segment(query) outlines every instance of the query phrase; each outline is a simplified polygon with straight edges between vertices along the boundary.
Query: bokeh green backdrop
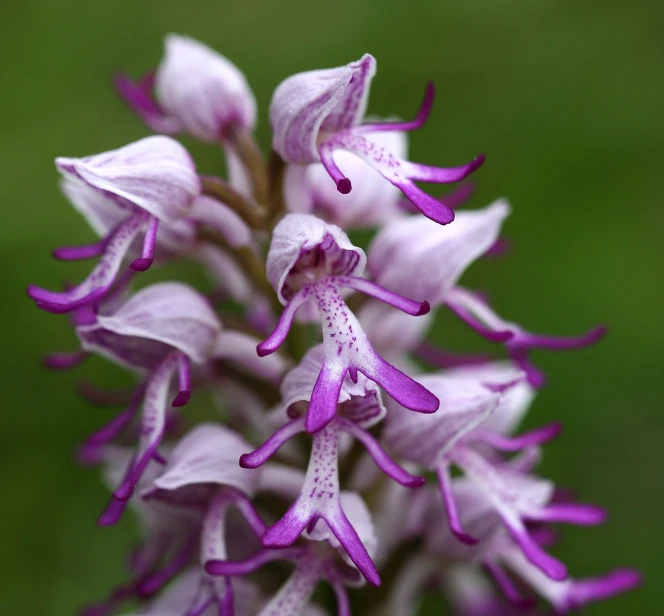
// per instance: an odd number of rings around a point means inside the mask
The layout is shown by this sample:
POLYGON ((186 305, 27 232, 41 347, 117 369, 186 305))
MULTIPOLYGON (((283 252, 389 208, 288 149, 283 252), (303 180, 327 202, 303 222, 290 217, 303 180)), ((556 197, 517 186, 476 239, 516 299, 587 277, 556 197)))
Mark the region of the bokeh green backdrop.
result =
MULTIPOLYGON (((118 68, 137 74, 158 62, 163 34, 173 31, 198 37, 237 62, 251 81, 262 111, 259 139, 269 144, 266 110, 273 87, 292 72, 347 63, 369 50, 380 63, 369 106, 372 114, 412 116, 428 78, 437 82, 438 98, 427 127, 411 136, 412 159, 433 164, 457 164, 484 150, 488 160, 478 175, 477 207, 498 196, 509 196, 515 210, 505 229, 514 246, 509 259, 476 264, 464 282, 488 288, 500 312, 539 331, 574 335, 599 321, 610 324, 610 335, 600 346, 575 353, 536 356, 551 378, 528 418, 531 425, 562 418, 567 432, 547 450, 542 473, 611 509, 611 520, 603 528, 566 531, 559 552, 575 575, 587 575, 622 565, 638 566, 647 574, 644 589, 588 610, 588 614, 664 614, 662 449, 664 441, 662 351, 664 347, 662 266, 664 113, 664 4, 659 0, 482 0, 307 2, 161 0, 146 1, 5 0, 0 21, 0 158, 1 378, 2 438, 0 453, 2 529, 0 533, 0 614, 68 616, 84 601, 101 597, 110 583, 119 581, 122 553, 132 533, 131 523, 100 530, 93 523, 107 496, 94 471, 76 468, 72 453, 76 442, 102 421, 105 412, 90 408, 74 395, 71 375, 51 374, 38 367, 39 356, 50 350, 70 348, 74 341, 64 319, 39 312, 25 296, 28 281, 54 288, 64 277, 81 277, 87 268, 54 263, 48 253, 55 245, 85 242, 92 234, 58 192, 52 159, 58 155, 79 156, 113 148, 147 134, 113 94, 109 78, 118 68)), ((475 338, 443 319, 435 331, 439 341, 457 348, 480 347, 475 338)), ((100 383, 112 383, 117 377, 100 361, 83 371, 100 383)), ((213 172, 220 158, 215 150, 196 148, 203 167, 213 172)))

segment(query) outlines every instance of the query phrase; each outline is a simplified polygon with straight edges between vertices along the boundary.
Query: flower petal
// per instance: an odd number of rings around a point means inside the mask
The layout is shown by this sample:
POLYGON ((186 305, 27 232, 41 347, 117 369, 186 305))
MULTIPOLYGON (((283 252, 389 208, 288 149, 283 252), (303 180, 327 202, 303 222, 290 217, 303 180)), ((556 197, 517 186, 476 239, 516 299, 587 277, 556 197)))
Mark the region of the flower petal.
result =
POLYGON ((184 486, 209 483, 236 488, 248 496, 252 496, 256 490, 260 473, 253 473, 238 466, 239 456, 251 447, 240 435, 220 424, 205 423, 196 427, 180 440, 168 457, 168 462, 162 473, 153 482, 154 487, 161 490, 176 490, 184 486))
POLYGON ((56 167, 66 177, 77 178, 94 188, 127 200, 168 224, 187 214, 195 199, 200 193, 200 182, 193 162, 185 148, 172 138, 163 136, 154 136, 145 138, 115 150, 78 159, 61 157, 56 159, 56 167))
POLYGON ((441 305, 447 293, 457 282, 467 267, 484 253, 496 241, 503 221, 509 213, 509 205, 504 201, 498 201, 482 210, 457 212, 454 224, 445 227, 420 217, 411 217, 390 223, 377 234, 369 249, 369 267, 377 283, 399 294, 428 300, 432 306, 441 305))
POLYGON ((311 163, 319 160, 316 144, 321 130, 334 131, 352 126, 360 121, 365 111, 371 79, 375 73, 375 59, 366 53, 360 60, 341 67, 300 73, 287 78, 278 86, 273 95, 269 112, 273 135, 273 148, 288 163, 311 163))
POLYGON ((165 55, 156 73, 155 86, 156 97, 165 113, 177 119, 184 129, 198 139, 209 142, 220 141, 225 132, 233 128, 253 130, 256 123, 256 103, 245 77, 233 63, 204 44, 184 36, 169 34, 165 40, 165 55))
POLYGON ((181 351, 197 363, 202 363, 210 358, 216 347, 218 338, 221 334, 221 323, 205 298, 187 285, 180 283, 168 282, 154 284, 137 292, 110 316, 98 315, 98 323, 102 328, 120 335, 158 341, 181 351))
POLYGON ((308 269, 315 267, 323 267, 326 273, 333 275, 359 275, 363 273, 366 260, 365 252, 351 243, 347 235, 338 227, 326 223, 315 216, 304 214, 287 214, 274 229, 266 264, 267 277, 284 306, 297 289, 294 278, 297 274, 297 268, 308 269), (306 267, 297 261, 306 256, 312 263, 307 263, 306 267))

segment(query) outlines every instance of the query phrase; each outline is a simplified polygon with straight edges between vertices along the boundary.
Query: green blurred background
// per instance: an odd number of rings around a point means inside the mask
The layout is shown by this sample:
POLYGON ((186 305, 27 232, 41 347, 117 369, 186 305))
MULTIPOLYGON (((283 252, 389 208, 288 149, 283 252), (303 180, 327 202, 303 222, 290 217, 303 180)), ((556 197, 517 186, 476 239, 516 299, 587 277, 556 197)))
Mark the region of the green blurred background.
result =
MULTIPOLYGON (((79 279, 89 267, 54 263, 48 255, 53 246, 86 242, 93 234, 58 192, 54 156, 80 156, 118 147, 148 133, 113 94, 109 77, 120 68, 136 75, 158 63, 163 35, 172 31, 197 37, 224 53, 243 69, 254 89, 262 111, 259 139, 269 144, 266 110, 273 87, 291 72, 345 64, 369 50, 380 63, 369 106, 371 114, 412 116, 429 78, 437 82, 438 98, 428 125, 411 137, 412 159, 433 164, 457 164, 484 150, 488 160, 476 177, 479 189, 473 206, 507 195, 515 210, 505 229, 514 247, 509 259, 477 263, 463 282, 487 288, 501 313, 538 331, 573 335, 600 321, 610 324, 610 335, 600 346, 574 353, 536 355, 551 380, 535 402, 529 425, 562 419, 567 427, 562 439, 548 448, 541 472, 611 510, 610 522, 602 528, 566 531, 559 552, 577 577, 624 565, 642 568, 647 584, 637 592, 588 609, 587 614, 663 614, 664 558, 662 455, 664 441, 662 351, 664 347, 662 255, 664 121, 664 3, 659 0, 457 0, 421 2, 315 2, 134 1, 5 0, 0 23, 2 70, 0 129, 0 252, 2 279, 2 421, 4 441, 0 450, 3 525, 0 534, 0 614, 70 616, 81 603, 104 595, 109 585, 121 579, 122 554, 132 535, 132 524, 101 530, 93 524, 107 496, 94 470, 76 468, 72 454, 75 445, 106 416, 80 401, 72 391, 73 375, 47 373, 37 363, 47 350, 72 348, 74 341, 64 319, 37 311, 23 292, 28 281, 55 288, 64 277, 79 279)), ((446 318, 436 328, 437 339, 455 348, 480 348, 479 341, 446 318)), ((82 372, 102 385, 120 382, 120 376, 100 361, 82 372)), ((214 149, 195 148, 203 169, 214 172, 221 156, 214 149)))

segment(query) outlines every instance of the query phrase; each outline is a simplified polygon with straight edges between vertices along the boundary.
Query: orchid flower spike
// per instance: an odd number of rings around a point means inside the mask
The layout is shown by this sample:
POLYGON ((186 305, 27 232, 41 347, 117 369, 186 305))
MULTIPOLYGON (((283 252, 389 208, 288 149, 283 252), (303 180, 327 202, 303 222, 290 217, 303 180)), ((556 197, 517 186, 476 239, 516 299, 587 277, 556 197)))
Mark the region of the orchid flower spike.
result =
POLYGON ((371 81, 376 71, 376 60, 368 53, 359 60, 342 67, 300 73, 287 78, 275 90, 270 106, 270 120, 273 132, 273 148, 287 163, 305 165, 321 162, 341 194, 350 194, 352 187, 351 180, 339 167, 335 155, 340 150, 349 152, 362 159, 389 182, 398 188, 424 215, 441 224, 450 223, 454 218, 454 211, 439 200, 433 198, 416 186, 415 181, 442 183, 458 182, 482 165, 485 156, 479 156, 466 165, 448 168, 441 168, 412 163, 400 157, 373 137, 374 133, 411 131, 422 126, 430 112, 434 97, 433 84, 429 84, 416 119, 403 122, 396 121, 363 123, 371 81))
POLYGON ((120 75, 115 82, 120 94, 141 119, 155 132, 170 134, 186 131, 197 139, 212 143, 222 141, 231 131, 240 130, 252 131, 256 124, 256 102, 245 77, 238 68, 223 56, 196 40, 181 35, 169 34, 164 41, 165 52, 163 60, 154 74, 150 73, 135 83, 127 75, 120 75))
POLYGON ((270 336, 257 347, 259 355, 264 356, 276 351, 285 339, 298 309, 307 302, 314 302, 318 307, 322 325, 325 361, 316 381, 311 397, 306 422, 306 431, 313 433, 325 427, 335 416, 340 391, 347 372, 355 382, 358 371, 382 387, 405 407, 418 412, 433 413, 438 407, 438 400, 421 385, 388 363, 375 352, 356 318, 344 301, 339 291, 344 287, 364 292, 415 316, 429 312, 429 303, 414 301, 390 292, 360 277, 364 269, 365 256, 363 251, 353 245, 342 230, 311 215, 289 214, 275 227, 267 260, 267 277, 285 308, 275 329, 270 336))
MULTIPOLYGON (((350 616, 350 604, 345 586, 362 586, 362 580, 348 561, 348 556, 327 529, 326 524, 322 521, 307 532, 308 543, 301 546, 264 550, 249 558, 241 561, 211 559, 206 564, 206 569, 211 575, 242 576, 252 572, 270 562, 277 560, 292 560, 295 564, 295 570, 269 603, 259 612, 258 616, 294 616, 298 614, 304 614, 312 594, 319 581, 324 580, 330 584, 336 596, 338 616, 350 616)), ((341 498, 354 528, 357 528, 360 541, 368 546, 372 552, 375 548, 375 538, 369 510, 360 496, 352 492, 342 492, 341 498)))
MULTIPOLYGON (((100 256, 98 264, 83 282, 63 293, 51 292, 32 285, 28 286, 28 295, 44 310, 57 313, 68 312, 102 297, 110 288, 132 243, 141 233, 145 233, 140 258, 133 260, 132 268, 139 271, 147 270, 153 262, 157 235, 160 223, 173 224, 188 214, 200 192, 200 183, 194 164, 186 150, 176 141, 168 137, 157 136, 146 138, 116 150, 79 159, 71 158, 56 158, 56 166, 66 179, 80 183, 103 194, 106 198, 114 202, 124 214, 102 240, 96 244, 58 249, 55 256, 65 260, 79 260, 100 256)), ((97 223, 101 228, 108 219, 97 217, 97 223)))
POLYGON ((374 239, 369 249, 368 268, 377 283, 399 294, 426 297, 433 307, 445 305, 474 330, 490 341, 504 343, 509 356, 526 374, 531 385, 538 387, 544 383, 544 377, 530 362, 527 355, 530 348, 567 349, 582 347, 597 342, 605 333, 605 327, 598 327, 577 338, 556 337, 533 334, 516 324, 504 320, 495 313, 482 298, 458 285, 458 280, 469 265, 492 248, 498 239, 502 223, 511 210, 506 201, 500 200, 480 210, 459 212, 454 225, 443 227, 416 216, 390 223, 381 229, 374 239))
MULTIPOLYGON (((367 429, 381 420, 386 413, 376 384, 359 373, 356 383, 347 375, 343 381, 339 395, 337 414, 327 426, 312 435, 313 443, 307 472, 299 495, 283 517, 263 535, 262 542, 267 547, 283 547, 291 545, 306 528, 311 528, 319 519, 324 521, 360 571, 374 584, 378 579, 375 567, 368 556, 368 549, 359 541, 357 532, 350 524, 342 506, 339 478, 339 435, 344 432, 361 442, 379 467, 394 480, 408 487, 418 487, 424 483, 424 478, 411 475, 390 459, 367 429)), ((281 389, 285 409, 292 419, 280 428, 258 449, 240 457, 240 465, 245 468, 256 468, 262 465, 282 446, 297 434, 305 431, 305 419, 298 411, 311 400, 312 390, 325 359, 325 350, 322 344, 308 351, 299 365, 288 373, 284 379, 281 389)))

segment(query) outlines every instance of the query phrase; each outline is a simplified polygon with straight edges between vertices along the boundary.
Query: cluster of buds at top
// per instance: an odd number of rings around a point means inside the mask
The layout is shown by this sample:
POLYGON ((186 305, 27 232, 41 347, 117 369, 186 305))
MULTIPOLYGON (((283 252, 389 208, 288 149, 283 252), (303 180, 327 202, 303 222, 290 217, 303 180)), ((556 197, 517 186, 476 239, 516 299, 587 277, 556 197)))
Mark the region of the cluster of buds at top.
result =
POLYGON ((55 159, 63 192, 100 238, 96 243, 54 250, 60 261, 98 259, 87 279, 56 291, 30 286, 27 294, 45 311, 68 314, 81 348, 47 355, 46 364, 53 369, 71 369, 97 353, 133 372, 138 383, 133 391, 105 391, 83 382, 78 390, 96 405, 126 407, 81 444, 78 455, 82 464, 100 464, 113 491, 98 523, 112 525, 131 507, 140 519, 144 539, 129 561, 128 577, 101 602, 84 609, 88 616, 122 613, 127 601, 139 602, 139 614, 161 616, 324 614, 311 599, 319 582, 330 584, 339 616, 349 616, 352 603, 363 613, 415 615, 422 589, 434 583, 459 616, 513 614, 513 605, 536 608, 538 594, 561 614, 637 586, 639 574, 621 569, 590 579, 571 579, 564 564, 549 553, 554 522, 591 526, 606 519, 602 508, 577 502, 534 471, 544 443, 559 435, 558 423, 519 434, 517 427, 544 379, 528 358, 530 348, 566 349, 588 345, 603 336, 603 327, 574 339, 538 335, 497 315, 481 295, 459 284, 466 267, 499 247, 501 227, 511 208, 503 199, 482 209, 454 211, 471 195, 466 183, 439 199, 422 191, 415 182, 451 183, 463 180, 483 163, 483 155, 455 167, 434 167, 406 160, 406 133, 423 125, 435 99, 431 83, 414 121, 368 121, 364 118, 377 61, 369 54, 343 67, 295 74, 276 87, 270 107, 273 152, 267 164, 252 136, 257 106, 243 74, 226 59, 195 40, 170 35, 161 66, 137 81, 122 75, 115 84, 127 103, 156 135, 99 155, 55 159), (424 341, 436 310, 444 306, 489 341, 504 346, 506 360, 451 354, 424 341), (210 276, 213 287, 205 294, 181 282, 140 283, 150 267, 181 259, 197 262, 210 276), (199 175, 188 152, 173 137, 181 132, 224 148, 228 179, 199 175), (207 390, 220 404, 197 426, 181 408, 207 390), (366 251, 350 242, 348 229, 378 228, 366 251), (276 561, 292 562, 289 578, 279 578, 276 561), (379 590, 347 592, 368 582, 379 590))

